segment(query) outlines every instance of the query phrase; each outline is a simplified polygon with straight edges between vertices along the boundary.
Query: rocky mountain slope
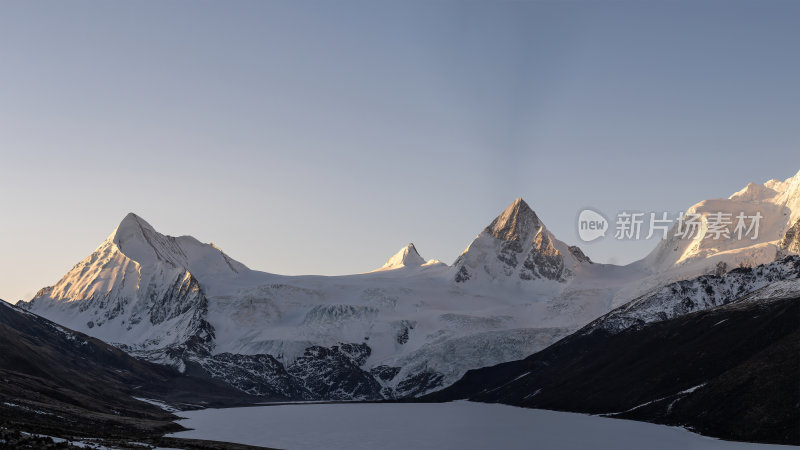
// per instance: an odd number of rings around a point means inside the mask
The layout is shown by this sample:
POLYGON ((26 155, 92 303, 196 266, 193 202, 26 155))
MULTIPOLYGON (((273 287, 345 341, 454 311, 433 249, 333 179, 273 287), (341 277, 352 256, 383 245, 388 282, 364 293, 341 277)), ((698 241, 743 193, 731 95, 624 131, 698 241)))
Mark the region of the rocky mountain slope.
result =
POLYGON ((716 275, 704 275, 693 279, 680 281, 665 285, 633 300, 590 323, 580 332, 589 333, 597 329, 602 329, 612 334, 640 327, 644 324, 663 321, 690 313, 726 304, 756 292, 767 293, 771 296, 783 295, 783 291, 792 292, 797 289, 800 272, 800 258, 794 255, 777 261, 752 268, 746 267, 734 269, 724 274, 716 275))
POLYGON ((455 281, 465 283, 479 279, 496 280, 504 278, 519 280, 543 280, 563 282, 573 276, 575 269, 579 264, 588 262, 581 258, 582 254, 578 248, 572 249, 566 244, 556 239, 540 220, 536 214, 522 199, 518 198, 480 234, 458 258, 454 264, 455 281))
MULTIPOLYGON (((190 398, 194 405, 219 406, 242 404, 253 399, 212 380, 183 375, 171 368, 139 360, 97 339, 68 329, 0 300, 0 398, 0 421, 5 430, 25 430, 53 436, 86 437, 126 441, 131 439, 160 442, 164 433, 182 429, 172 421, 178 418, 150 401, 143 401, 138 398, 165 400, 180 405, 190 398)), ((179 441, 172 441, 172 445, 184 447, 179 441)))
POLYGON ((794 225, 787 230, 780 242, 780 246, 779 255, 782 255, 794 253, 800 253, 800 218, 794 224, 794 225))

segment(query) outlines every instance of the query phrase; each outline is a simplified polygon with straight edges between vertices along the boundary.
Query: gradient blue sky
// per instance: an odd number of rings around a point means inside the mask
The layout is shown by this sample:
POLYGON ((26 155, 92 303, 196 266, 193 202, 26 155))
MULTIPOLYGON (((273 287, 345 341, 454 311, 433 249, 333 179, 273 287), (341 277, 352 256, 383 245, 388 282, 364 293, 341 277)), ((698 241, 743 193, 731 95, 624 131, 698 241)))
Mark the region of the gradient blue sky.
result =
MULTIPOLYGON (((574 223, 578 209, 589 205, 610 215, 624 209, 679 211, 704 198, 726 197, 749 182, 788 178, 800 168, 800 1, 674 1, 467 2, 403 1, 63 2, 0 2, 0 299, 30 298, 39 288, 51 284, 94 249, 131 210, 165 233, 212 241, 252 268, 287 274, 340 274, 372 270, 407 242, 414 242, 424 257, 451 263, 485 225, 518 195, 526 199, 555 234, 570 244, 579 243, 574 223)), ((594 260, 626 263, 644 256, 655 243, 606 240, 581 246, 594 260)))

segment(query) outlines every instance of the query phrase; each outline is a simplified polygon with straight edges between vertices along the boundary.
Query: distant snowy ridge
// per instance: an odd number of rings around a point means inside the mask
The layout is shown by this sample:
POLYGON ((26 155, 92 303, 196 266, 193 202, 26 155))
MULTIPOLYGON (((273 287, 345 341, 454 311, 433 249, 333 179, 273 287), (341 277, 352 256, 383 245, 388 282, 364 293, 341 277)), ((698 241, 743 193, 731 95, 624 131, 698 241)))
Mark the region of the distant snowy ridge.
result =
POLYGON ((432 259, 434 260, 425 261, 419 253, 412 242, 405 247, 401 248, 396 254, 389 258, 385 264, 380 268, 375 270, 374 272, 395 270, 402 269, 411 269, 436 266, 445 267, 446 265, 438 260, 432 259))
POLYGON ((460 260, 479 262, 488 269, 467 283, 456 282, 457 270, 435 260, 425 261, 412 243, 400 250, 379 269, 371 273, 336 277, 288 277, 250 270, 215 247, 187 236, 173 237, 162 235, 140 217, 130 213, 96 251, 66 274, 55 286, 43 289, 32 301, 21 306, 65 325, 110 342, 136 356, 187 370, 189 364, 246 392, 266 398, 317 399, 364 399, 418 395, 454 381, 468 370, 521 357, 549 345, 597 315, 609 310, 612 288, 584 282, 571 284, 580 265, 597 274, 609 269, 603 265, 592 265, 550 234, 525 202, 518 198, 487 228, 493 247, 476 252, 474 242, 460 260))
POLYGON ((726 199, 713 199, 701 201, 687 209, 686 214, 700 214, 701 226, 694 239, 683 238, 677 235, 679 225, 675 224, 668 234, 668 238, 660 242, 652 252, 631 265, 651 273, 639 283, 628 286, 617 293, 614 304, 618 306, 651 290, 669 283, 739 267, 753 267, 771 262, 788 254, 797 253, 800 247, 796 245, 797 233, 791 234, 800 219, 800 172, 783 181, 770 180, 762 184, 751 183, 726 199), (736 218, 741 212, 746 216, 761 215, 756 239, 752 239, 755 230, 749 235, 743 235, 741 239, 733 233, 727 238, 714 239, 714 235, 709 235, 709 215, 718 213, 727 214, 732 221, 731 232, 736 223, 736 218))
POLYGON ((669 234, 669 239, 662 241, 643 261, 651 271, 658 272, 703 266, 713 268, 719 262, 725 262, 730 268, 745 264, 753 266, 770 262, 774 259, 783 236, 800 218, 800 171, 796 175, 784 181, 770 180, 763 184, 750 183, 743 189, 733 194, 727 199, 704 200, 690 207, 687 212, 701 215, 703 224, 696 239, 682 239, 676 236, 675 227, 669 234), (757 239, 752 239, 752 234, 739 239, 735 237, 715 239, 708 235, 708 227, 709 215, 716 213, 730 214, 733 221, 740 212, 750 217, 759 214, 763 217, 760 221, 757 239))
POLYGON ((689 280, 684 280, 666 285, 631 301, 596 320, 582 330, 585 335, 598 328, 614 333, 641 326, 648 323, 663 321, 687 314, 727 304, 733 301, 754 301, 767 298, 781 298, 800 295, 800 256, 792 255, 777 261, 751 268, 737 268, 721 275, 705 275, 689 280))
MULTIPOLYGON (((798 175, 785 181, 753 185, 727 199, 701 202, 693 210, 709 212, 718 207, 764 214, 763 240, 690 243, 671 240, 662 242, 646 259, 625 267, 593 263, 580 249, 557 239, 525 201, 517 198, 472 241, 451 267, 435 260, 425 261, 412 243, 404 247, 373 272, 343 276, 285 276, 250 270, 215 247, 188 236, 172 237, 161 234, 140 217, 130 213, 104 242, 53 286, 41 290, 32 301, 19 305, 63 325, 109 342, 139 357, 185 369, 201 370, 243 391, 266 398, 307 400, 397 398, 424 394, 456 381, 468 370, 514 360, 536 352, 633 299, 639 315, 619 316, 628 324, 692 307, 682 306, 684 288, 696 305, 718 304, 736 286, 711 282, 713 294, 703 294, 705 286, 688 285, 673 292, 663 286, 705 274, 723 274, 735 267, 773 261, 780 250, 788 255, 797 251, 797 231, 788 222, 798 214, 798 175)), ((763 282, 741 276, 741 289, 758 289, 763 282)))

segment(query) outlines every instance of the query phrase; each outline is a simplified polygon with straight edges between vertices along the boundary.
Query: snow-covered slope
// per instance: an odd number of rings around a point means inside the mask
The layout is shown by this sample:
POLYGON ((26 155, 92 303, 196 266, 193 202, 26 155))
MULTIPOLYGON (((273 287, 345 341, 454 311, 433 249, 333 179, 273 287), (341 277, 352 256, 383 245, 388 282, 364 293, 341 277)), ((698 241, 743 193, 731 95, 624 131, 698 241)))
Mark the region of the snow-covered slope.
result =
MULTIPOLYGON (((797 253, 797 246, 792 244, 795 235, 791 231, 800 219, 800 172, 784 181, 770 180, 762 184, 751 183, 726 199, 713 199, 701 201, 687 209, 686 215, 697 214, 701 217, 699 231, 690 237, 682 237, 679 232, 680 224, 676 223, 669 232, 667 239, 661 241, 649 255, 632 265, 651 274, 639 282, 628 286, 617 293, 614 304, 618 306, 653 289, 675 281, 690 279, 703 274, 724 273, 736 267, 752 267, 770 262, 787 254, 797 253), (735 231, 738 221, 737 216, 743 213, 747 217, 759 215, 758 235, 752 230, 743 229, 741 238, 735 231), (732 223, 727 226, 729 238, 709 231, 709 223, 715 222, 717 212, 732 223)), ((746 218, 743 223, 749 227, 753 220, 746 218)))
POLYGON ((610 313, 544 350, 521 360, 468 372, 459 382, 425 399, 440 402, 461 399, 551 410, 562 410, 689 427, 723 439, 800 444, 799 380, 800 328, 800 257, 793 255, 782 261, 750 269, 736 269, 723 276, 704 276, 669 286, 610 313))
POLYGON ((27 307, 68 327, 79 330, 108 342, 119 344, 130 350, 141 351, 159 349, 210 351, 213 346, 213 330, 206 320, 208 301, 205 291, 198 281, 196 274, 211 285, 233 282, 241 274, 249 271, 245 266, 231 259, 218 249, 187 236, 177 238, 165 236, 157 232, 144 220, 130 213, 111 234, 92 254, 72 268, 56 285, 41 290, 27 307))
POLYGON ((724 262, 730 269, 742 265, 753 266, 774 260, 781 240, 787 231, 800 217, 800 172, 785 181, 770 180, 763 184, 751 183, 726 199, 716 199, 701 201, 688 209, 686 214, 699 214, 703 217, 700 232, 692 240, 676 236, 676 227, 669 234, 669 239, 663 241, 645 258, 644 262, 652 272, 677 271, 689 272, 696 271, 713 271, 718 263, 724 262), (709 232, 709 216, 716 213, 731 214, 730 237, 715 239, 709 232), (753 233, 739 237, 733 233, 737 221, 736 216, 741 213, 750 216, 761 215, 757 238, 753 239, 753 233))
POLYGON ((67 273, 55 286, 44 289, 25 307, 52 320, 110 342, 141 357, 182 367, 189 362, 251 394, 310 399, 336 399, 393 397, 419 394, 452 382, 468 370, 519 358, 542 348, 609 310, 616 287, 637 272, 593 263, 553 236, 524 201, 517 199, 489 225, 451 268, 435 260, 425 262, 412 244, 400 250, 380 269, 370 273, 335 277, 310 276, 288 277, 250 270, 215 247, 186 236, 174 238, 160 234, 139 217, 129 214, 97 250, 67 273))
POLYGON ((410 243, 409 245, 401 249, 386 262, 379 270, 391 270, 403 268, 409 268, 418 267, 424 264, 425 260, 420 256, 413 243, 410 243))
POLYGON ((601 317, 582 330, 585 335, 598 328, 614 333, 634 327, 639 327, 647 323, 664 321, 687 314, 726 304, 735 300, 748 299, 752 301, 765 298, 783 298, 787 295, 800 296, 800 255, 790 255, 781 260, 750 268, 737 268, 720 275, 706 275, 665 285, 635 299, 601 317))
MULTIPOLYGON (((184 368, 188 363, 253 395, 307 399, 356 399, 418 395, 454 382, 468 370, 521 358, 545 347, 630 300, 655 295, 653 302, 668 305, 683 299, 673 292, 661 296, 658 289, 670 283, 717 271, 721 274, 740 265, 774 261, 779 245, 786 254, 796 250, 798 210, 800 175, 785 181, 751 185, 728 199, 702 202, 691 209, 704 214, 719 211, 763 214, 759 239, 748 241, 664 241, 644 260, 624 267, 592 263, 581 251, 557 239, 522 198, 514 201, 476 237, 451 267, 434 260, 426 262, 411 243, 373 272, 344 276, 284 276, 251 270, 210 244, 204 244, 189 236, 173 237, 160 234, 138 216, 128 215, 104 243, 53 286, 44 289, 25 307, 49 319, 111 343, 138 356, 184 368)), ((713 287, 714 293, 733 288, 726 285, 713 287)), ((704 301, 712 305, 718 298, 710 294, 704 301)), ((701 287, 686 287, 702 297, 701 287)))

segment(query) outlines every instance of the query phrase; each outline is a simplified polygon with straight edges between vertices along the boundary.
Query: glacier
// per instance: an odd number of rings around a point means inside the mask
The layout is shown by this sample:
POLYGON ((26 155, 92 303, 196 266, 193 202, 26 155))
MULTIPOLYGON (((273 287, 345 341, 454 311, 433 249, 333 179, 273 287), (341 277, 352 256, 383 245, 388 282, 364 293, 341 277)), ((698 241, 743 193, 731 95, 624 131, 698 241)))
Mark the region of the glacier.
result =
POLYGON ((688 209, 706 216, 713 212, 762 211, 764 225, 758 240, 663 240, 645 259, 626 266, 594 263, 578 248, 558 239, 523 199, 516 199, 478 234, 451 266, 436 260, 424 260, 413 243, 404 247, 373 272, 341 276, 288 276, 252 270, 212 244, 203 243, 190 236, 171 237, 162 234, 137 215, 129 213, 101 245, 57 282, 20 306, 67 327, 104 340, 136 356, 187 370, 200 370, 243 391, 266 399, 337 400, 400 398, 421 395, 455 382, 468 370, 519 359, 543 349, 617 307, 655 294, 654 309, 673 308, 656 293, 671 283, 734 268, 770 263, 777 257, 797 251, 796 230, 800 214, 800 172, 788 180, 749 185, 729 198, 703 201, 688 209))

